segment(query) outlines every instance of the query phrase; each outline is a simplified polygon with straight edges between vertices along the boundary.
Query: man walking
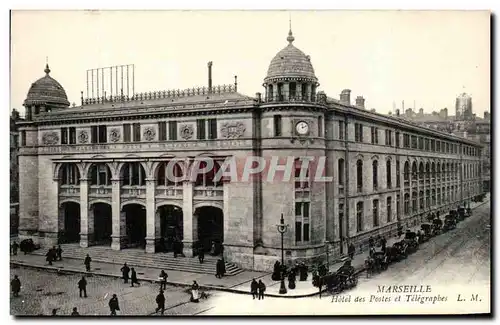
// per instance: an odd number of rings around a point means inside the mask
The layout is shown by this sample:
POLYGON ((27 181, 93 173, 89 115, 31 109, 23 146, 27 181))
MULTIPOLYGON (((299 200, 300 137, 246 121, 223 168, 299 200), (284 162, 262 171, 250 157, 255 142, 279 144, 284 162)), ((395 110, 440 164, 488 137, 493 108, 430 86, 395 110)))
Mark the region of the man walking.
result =
POLYGON ((63 251, 60 245, 59 244, 56 250, 56 252, 57 260, 62 261, 62 253, 63 251))
POLYGON ((198 251, 198 257, 200 264, 202 264, 204 260, 204 252, 203 247, 200 247, 198 251))
POLYGON ((90 272, 91 268, 90 266, 91 260, 90 256, 88 255, 90 254, 87 254, 85 259, 84 262, 84 263, 86 267, 86 271, 89 272, 90 272))
POLYGON ((166 285, 168 277, 168 274, 163 270, 162 270, 159 276, 160 282, 160 290, 166 290, 166 285))
POLYGON ((258 291, 259 285, 255 279, 253 279, 251 283, 251 293, 254 300, 258 295, 258 291))
POLYGON ((386 249, 387 241, 385 237, 382 237, 380 241, 381 245, 381 249, 383 253, 384 252, 385 254, 386 249))
POLYGON ((355 247, 352 242, 351 242, 348 247, 348 254, 350 259, 352 260, 354 257, 355 251, 355 247))
POLYGON ((117 297, 114 293, 108 304, 111 312, 111 316, 116 316, 116 311, 120 311, 118 298, 117 297))
POLYGON ((124 283, 128 283, 129 277, 130 268, 128 267, 127 263, 124 263, 123 267, 121 268, 122 276, 124 283))
POLYGON ((48 263, 48 265, 54 265, 52 264, 53 260, 53 252, 52 247, 51 250, 50 248, 46 254, 46 260, 48 263))
POLYGON ((17 275, 15 275, 13 280, 11 280, 11 289, 14 297, 18 297, 21 287, 21 283, 17 275))
POLYGON ((131 268, 131 287, 134 287, 134 284, 140 285, 140 283, 138 281, 136 272, 134 268, 131 268))
POLYGON ((264 300, 264 293, 266 289, 266 287, 262 280, 259 280, 258 285, 258 300, 264 300))
POLYGON ((165 310, 165 297, 163 291, 164 290, 160 290, 160 291, 156 298, 157 307, 156 309, 156 313, 161 310, 161 314, 163 315, 165 310))
POLYGON ((78 283, 79 293, 80 299, 82 296, 82 292, 84 296, 86 298, 87 298, 87 294, 86 290, 87 282, 84 276, 82 276, 82 277, 78 283))
POLYGON ((19 246, 15 240, 12 245, 12 253, 15 257, 17 254, 17 253, 19 246))

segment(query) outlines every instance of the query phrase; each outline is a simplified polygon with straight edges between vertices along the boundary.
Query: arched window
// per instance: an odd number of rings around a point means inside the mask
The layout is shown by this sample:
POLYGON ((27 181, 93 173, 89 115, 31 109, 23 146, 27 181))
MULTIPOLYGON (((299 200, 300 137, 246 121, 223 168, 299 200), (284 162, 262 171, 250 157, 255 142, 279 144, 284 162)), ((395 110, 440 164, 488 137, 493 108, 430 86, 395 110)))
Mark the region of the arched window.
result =
POLYGON ((436 176, 436 167, 435 162, 432 162, 431 166, 432 178, 435 178, 436 176))
POLYGON ((404 196, 404 213, 405 215, 409 215, 410 213, 410 197, 409 193, 405 193, 404 196))
POLYGON ((158 186, 177 186, 181 185, 182 181, 183 173, 182 168, 178 162, 168 161, 170 162, 162 162, 158 168, 156 180, 158 186))
POLYGON ((363 164, 362 160, 357 160, 357 164, 356 162, 357 168, 357 191, 360 192, 362 191, 363 187, 363 164))
POLYGON ((422 211, 424 208, 424 193, 425 192, 421 191, 419 193, 419 206, 422 211))
POLYGON ((418 172, 417 169, 417 163, 415 162, 413 162, 412 167, 412 179, 415 180, 417 179, 418 172))
POLYGON ((379 225, 379 201, 380 200, 377 199, 373 200, 373 206, 372 210, 373 216, 373 227, 378 227, 379 225))
POLYGON ((95 163, 97 164, 92 164, 92 165, 89 170, 90 178, 90 184, 92 185, 105 186, 111 185, 111 176, 112 178, 111 172, 107 164, 103 163, 95 163))
POLYGON ((338 160, 338 184, 341 186, 345 185, 344 184, 344 166, 345 162, 342 158, 338 160))
POLYGON ((273 86, 272 84, 268 86, 268 95, 267 98, 268 96, 267 100, 269 101, 272 101, 273 99, 274 94, 273 91, 273 86))
POLYGON ((392 188, 392 177, 391 164, 391 160, 388 159, 386 162, 386 177, 387 187, 388 189, 392 188))
POLYGON ((436 174, 437 174, 436 176, 438 180, 440 179, 441 171, 441 164, 438 162, 436 165, 436 174))
POLYGON ((374 191, 377 191, 378 189, 378 161, 376 160, 372 162, 372 169, 373 183, 373 187, 374 191))
POLYGON ((420 162, 419 167, 419 179, 423 180, 424 178, 424 166, 423 162, 420 162))
POLYGON ((426 174, 425 178, 428 179, 430 178, 430 172, 431 174, 430 168, 430 164, 428 161, 426 164, 426 174))
POLYGON ((426 190, 426 208, 429 208, 430 206, 430 190, 426 190))
POLYGON ((363 220, 364 210, 363 212, 364 207, 363 202, 358 202, 356 205, 356 221, 357 232, 359 232, 363 231, 363 220))
POLYGON ((219 170, 220 166, 218 162, 214 161, 211 169, 204 171, 207 167, 207 162, 203 160, 199 161, 195 161, 194 163, 199 164, 198 171, 196 178, 195 186, 200 186, 209 187, 213 186, 217 187, 222 186, 222 180, 220 179, 215 180, 215 176, 219 170))
POLYGON ((386 209, 387 215, 387 223, 390 223, 392 220, 392 197, 388 196, 386 200, 386 205, 387 211, 386 209))
POLYGON ((416 213, 418 208, 417 203, 417 192, 412 192, 412 210, 415 214, 416 213))
POLYGON ((436 204, 436 190, 434 189, 432 189, 432 206, 435 206, 436 204))
POLYGON ((122 185, 129 186, 145 186, 145 171, 143 167, 140 162, 128 162, 123 166, 121 175, 122 179, 122 185))
POLYGON ((410 170, 409 163, 407 160, 404 165, 404 179, 405 181, 409 181, 410 170))
POLYGON ((441 177, 443 181, 445 178, 446 172, 445 167, 445 163, 443 163, 442 166, 442 172, 441 177))
POLYGON ((80 182, 80 176, 78 168, 76 164, 72 163, 63 163, 61 167, 60 172, 61 185, 78 185, 80 182))

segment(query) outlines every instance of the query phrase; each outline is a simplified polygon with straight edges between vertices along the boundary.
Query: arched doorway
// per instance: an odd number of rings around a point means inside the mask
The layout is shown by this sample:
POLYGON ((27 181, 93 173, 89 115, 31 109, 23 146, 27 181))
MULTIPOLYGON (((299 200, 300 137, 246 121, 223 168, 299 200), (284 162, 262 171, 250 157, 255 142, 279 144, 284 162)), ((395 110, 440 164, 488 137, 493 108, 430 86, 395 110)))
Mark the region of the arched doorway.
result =
POLYGON ((196 209, 198 232, 198 241, 199 247, 204 249, 204 251, 211 251, 212 246, 214 243, 216 247, 222 247, 223 240, 224 236, 223 231, 223 212, 220 208, 209 206, 204 206, 196 209))
POLYGON ((62 204, 64 216, 64 233, 62 239, 63 243, 72 243, 79 242, 80 238, 80 233, 81 227, 80 220, 80 204, 73 202, 66 202, 62 204))
POLYGON ((128 247, 145 247, 146 227, 146 209, 143 205, 137 204, 128 204, 123 207, 123 212, 125 213, 126 225, 126 234, 128 243, 128 247))
POLYGON ((173 251, 173 247, 175 242, 182 242, 183 238, 183 212, 181 208, 173 205, 165 205, 158 207, 158 216, 160 219, 160 251, 168 252, 173 251))
POLYGON ((98 202, 100 203, 94 203, 92 206, 94 221, 94 240, 96 245, 111 245, 112 225, 112 212, 110 204, 104 203, 98 202))

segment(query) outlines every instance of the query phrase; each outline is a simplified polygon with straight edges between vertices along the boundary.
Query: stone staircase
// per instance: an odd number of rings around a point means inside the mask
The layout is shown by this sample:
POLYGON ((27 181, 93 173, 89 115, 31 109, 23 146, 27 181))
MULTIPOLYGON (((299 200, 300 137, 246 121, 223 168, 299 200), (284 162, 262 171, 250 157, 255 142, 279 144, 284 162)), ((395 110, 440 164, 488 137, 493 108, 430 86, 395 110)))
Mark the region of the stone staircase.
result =
MULTIPOLYGON (((83 248, 76 244, 63 244, 61 247, 63 251, 63 259, 78 259, 83 261, 88 253, 94 262, 101 262, 115 264, 120 266, 126 263, 131 267, 137 267, 139 273, 141 267, 189 272, 193 273, 210 274, 215 274, 217 258, 209 255, 205 255, 204 263, 200 264, 197 257, 192 258, 186 257, 180 257, 174 258, 172 253, 161 253, 149 254, 141 249, 126 249, 118 251, 113 250, 108 246, 92 246, 88 248, 83 248)), ((236 275, 244 271, 234 264, 226 262, 226 276, 236 275)), ((33 252, 33 254, 45 256, 47 249, 41 249, 33 252)))

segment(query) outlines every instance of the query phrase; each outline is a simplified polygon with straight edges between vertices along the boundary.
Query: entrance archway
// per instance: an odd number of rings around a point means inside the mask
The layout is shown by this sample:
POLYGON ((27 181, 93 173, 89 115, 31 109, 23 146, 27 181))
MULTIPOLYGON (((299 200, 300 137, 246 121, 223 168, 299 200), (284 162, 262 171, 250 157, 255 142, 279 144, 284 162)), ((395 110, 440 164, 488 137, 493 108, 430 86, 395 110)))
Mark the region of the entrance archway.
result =
POLYGON ((123 207, 123 212, 125 213, 126 225, 126 231, 128 242, 128 247, 145 247, 146 227, 146 209, 143 205, 137 204, 128 204, 123 207))
POLYGON ((183 213, 182 209, 176 206, 172 205, 165 205, 158 207, 158 216, 160 219, 160 250, 167 252, 173 251, 174 242, 182 242, 183 238, 183 213))
POLYGON ((80 232, 81 228, 80 219, 81 221, 80 214, 80 204, 73 202, 66 202, 62 204, 64 216, 64 232, 62 240, 65 243, 72 243, 79 242, 80 238, 80 232))
POLYGON ((94 220, 94 240, 96 245, 111 245, 112 225, 112 214, 111 205, 104 203, 99 202, 92 205, 94 220))
POLYGON ((214 243, 216 247, 222 247, 223 239, 223 213, 222 209, 215 207, 207 206, 197 208, 195 214, 197 215, 198 231, 198 241, 200 248, 203 248, 205 252, 211 251, 212 246, 214 243))

